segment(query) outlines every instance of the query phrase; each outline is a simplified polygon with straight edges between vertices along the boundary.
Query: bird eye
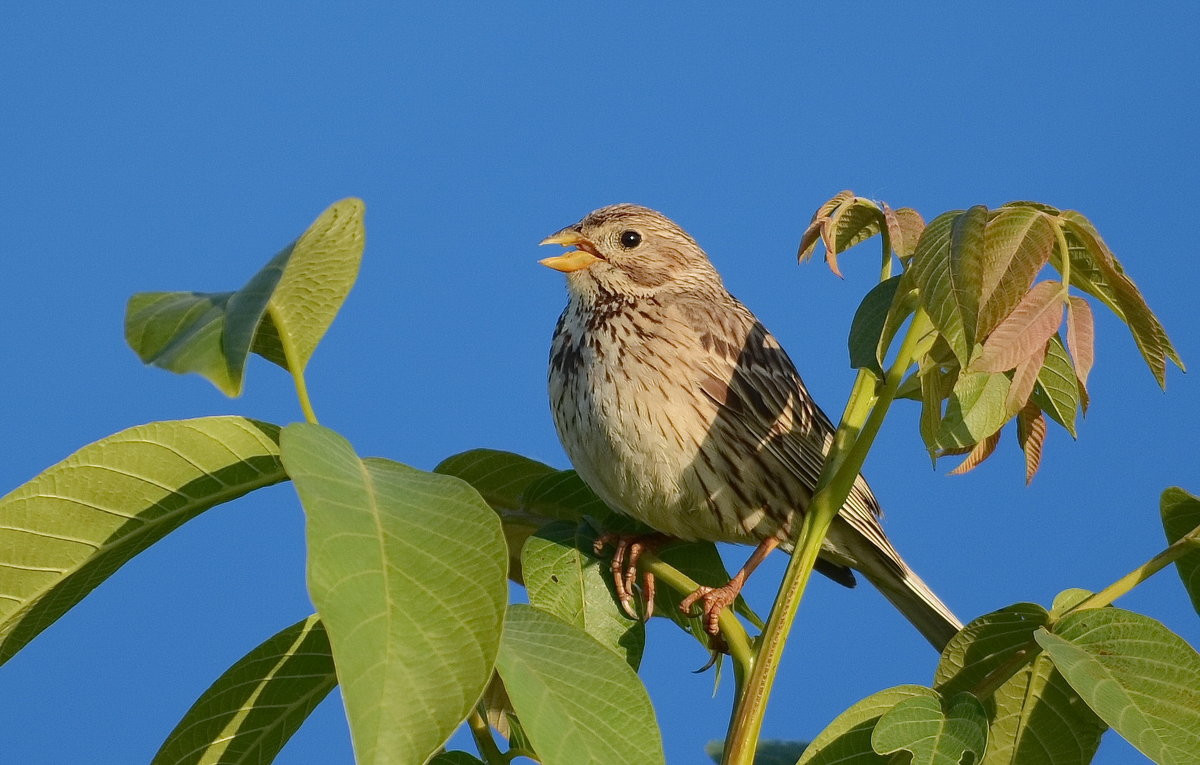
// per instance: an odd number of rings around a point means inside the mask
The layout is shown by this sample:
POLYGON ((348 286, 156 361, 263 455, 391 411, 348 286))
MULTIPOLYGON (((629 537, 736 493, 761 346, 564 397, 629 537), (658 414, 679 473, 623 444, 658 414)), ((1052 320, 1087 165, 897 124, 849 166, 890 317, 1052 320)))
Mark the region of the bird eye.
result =
POLYGON ((636 247, 641 243, 642 239, 641 235, 637 231, 631 230, 626 230, 620 234, 620 242, 621 246, 627 249, 631 249, 636 247))

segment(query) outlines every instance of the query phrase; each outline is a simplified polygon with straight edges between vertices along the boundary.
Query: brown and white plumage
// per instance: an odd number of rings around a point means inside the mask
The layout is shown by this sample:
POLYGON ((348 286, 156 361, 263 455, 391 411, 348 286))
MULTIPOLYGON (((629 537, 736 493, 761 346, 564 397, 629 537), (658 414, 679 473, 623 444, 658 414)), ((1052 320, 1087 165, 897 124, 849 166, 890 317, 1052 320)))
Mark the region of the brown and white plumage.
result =
MULTIPOLYGON (((706 254, 678 225, 651 209, 625 204, 602 208, 544 241, 577 246, 578 250, 542 262, 566 273, 569 299, 555 331, 550 356, 549 390, 555 424, 567 454, 582 478, 608 505, 674 538, 757 544, 771 539, 785 545, 801 519, 835 428, 813 401, 784 349, 748 309, 727 292, 706 254)), ((879 505, 861 475, 826 540, 822 570, 845 584, 854 581, 844 567, 860 570, 940 649, 961 624, 901 559, 879 525, 879 505)))

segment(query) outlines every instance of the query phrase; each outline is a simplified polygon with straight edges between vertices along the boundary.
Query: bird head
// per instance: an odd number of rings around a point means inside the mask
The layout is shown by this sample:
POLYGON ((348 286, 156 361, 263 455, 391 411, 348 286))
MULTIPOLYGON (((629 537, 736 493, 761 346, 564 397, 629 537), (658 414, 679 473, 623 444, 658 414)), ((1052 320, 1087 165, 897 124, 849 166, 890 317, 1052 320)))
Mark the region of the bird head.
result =
POLYGON ((569 284, 573 289, 591 283, 609 290, 624 293, 647 293, 669 286, 686 288, 689 283, 710 283, 717 276, 705 253, 680 226, 662 214, 645 207, 629 204, 617 204, 594 211, 577 223, 562 229, 543 240, 540 244, 555 244, 576 248, 563 254, 538 261, 543 265, 567 273, 569 284))

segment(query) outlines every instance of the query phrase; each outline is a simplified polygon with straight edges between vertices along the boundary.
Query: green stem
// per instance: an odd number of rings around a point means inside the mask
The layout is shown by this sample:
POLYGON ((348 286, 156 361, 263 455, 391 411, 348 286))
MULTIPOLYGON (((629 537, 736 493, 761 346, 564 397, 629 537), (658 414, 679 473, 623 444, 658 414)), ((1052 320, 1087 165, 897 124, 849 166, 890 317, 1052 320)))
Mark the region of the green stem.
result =
POLYGON ((478 704, 467 718, 467 723, 481 756, 488 765, 503 765, 509 760, 500 751, 492 736, 487 722, 478 704))
MULTIPOLYGON (((720 629, 734 662, 735 677, 736 685, 740 688, 753 663, 752 649, 748 634, 731 609, 722 609, 719 619, 720 629)), ((639 568, 654 575, 657 581, 664 583, 680 594, 687 595, 695 591, 700 585, 650 551, 643 553, 639 561, 639 568)))
POLYGON ((1108 606, 1118 598, 1126 594, 1140 583, 1193 550, 1200 549, 1200 527, 1197 527, 1148 561, 1100 591, 1082 601, 1065 613, 1069 613, 1079 610, 1108 606))
POLYGON ((882 388, 876 396, 876 381, 871 374, 860 371, 811 501, 806 509, 788 568, 765 629, 757 645, 750 672, 731 719, 723 762, 727 765, 752 765, 769 696, 786 640, 828 529, 849 495, 865 461, 868 452, 905 374, 910 366, 918 343, 931 326, 924 309, 917 309, 894 361, 884 379, 882 388))

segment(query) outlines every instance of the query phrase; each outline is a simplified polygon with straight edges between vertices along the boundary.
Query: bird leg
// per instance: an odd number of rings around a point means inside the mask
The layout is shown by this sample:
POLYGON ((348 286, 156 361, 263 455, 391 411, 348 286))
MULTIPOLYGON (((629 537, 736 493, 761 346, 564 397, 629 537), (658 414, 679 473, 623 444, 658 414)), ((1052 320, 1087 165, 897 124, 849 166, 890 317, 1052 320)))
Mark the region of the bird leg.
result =
POLYGON ((598 537, 593 546, 594 553, 600 554, 607 545, 612 544, 614 549, 611 565, 611 571, 617 596, 623 611, 634 619, 642 618, 645 622, 650 619, 654 612, 655 576, 649 571, 642 572, 642 595, 645 603, 643 616, 639 617, 633 605, 634 597, 634 586, 637 581, 638 570, 637 564, 644 551, 657 549, 670 539, 663 534, 635 535, 612 533, 605 533, 598 537))
POLYGON ((680 603, 680 610, 686 614, 690 612, 691 607, 699 601, 702 605, 701 615, 703 616, 705 629, 709 635, 716 636, 719 632, 719 618, 722 610, 734 603, 747 579, 756 568, 780 542, 772 537, 764 540, 759 544, 746 562, 727 584, 718 588, 702 586, 695 590, 680 603))

